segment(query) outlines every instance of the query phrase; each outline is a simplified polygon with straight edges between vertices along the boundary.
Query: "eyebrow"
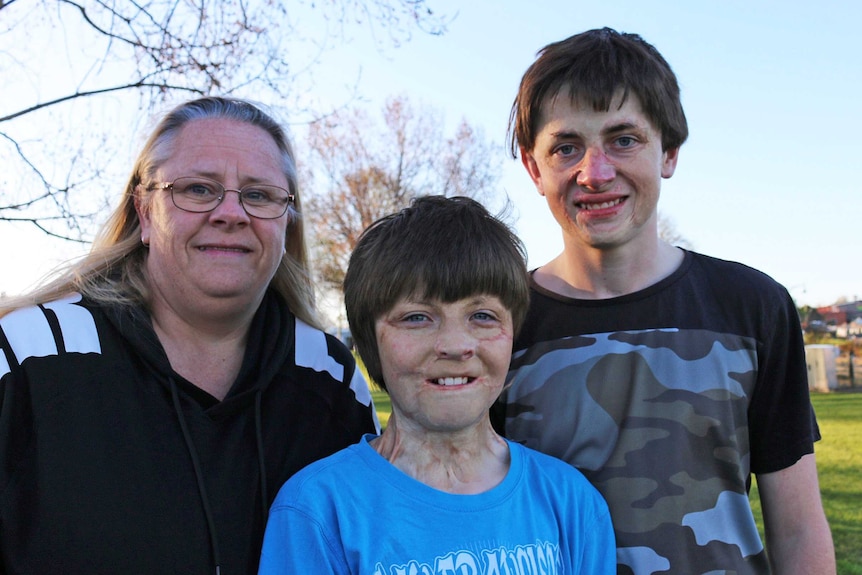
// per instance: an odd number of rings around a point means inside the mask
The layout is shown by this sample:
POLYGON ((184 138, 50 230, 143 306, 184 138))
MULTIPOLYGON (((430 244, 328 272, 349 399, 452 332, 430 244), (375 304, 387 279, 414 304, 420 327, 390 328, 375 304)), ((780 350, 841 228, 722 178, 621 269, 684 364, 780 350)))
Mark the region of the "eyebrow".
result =
POLYGON ((554 132, 550 134, 553 140, 566 140, 578 138, 580 137, 580 134, 576 132, 570 131, 561 130, 561 131, 554 132))
MULTIPOLYGON (((601 132, 602 135, 611 135, 629 131, 633 131, 642 132, 646 131, 645 126, 629 121, 626 121, 603 128, 601 132)), ((581 134, 575 131, 560 130, 551 134, 551 137, 555 140, 563 140, 567 139, 580 138, 581 134)))
POLYGON ((632 122, 621 122, 621 123, 610 126, 601 132, 604 134, 613 134, 621 132, 630 131, 643 131, 644 127, 636 123, 632 122))
MULTIPOLYGON (((255 176, 251 176, 244 179, 240 187, 244 187, 248 185, 266 185, 279 186, 281 185, 272 183, 267 179, 255 176)), ((197 171, 193 170, 195 176, 211 179, 224 185, 223 178, 223 174, 216 172, 205 170, 201 170, 197 171)))
POLYGON ((469 305, 484 305, 490 303, 488 302, 495 303, 490 300, 496 300, 497 303, 502 303, 502 298, 496 294, 484 293, 486 294, 476 295, 469 298, 469 305))
POLYGON ((651 124, 647 121, 641 123, 630 121, 626 121, 608 127, 608 128, 601 133, 608 135, 614 135, 627 132, 635 133, 644 141, 652 139, 651 130, 658 134, 657 130, 653 130, 651 124))

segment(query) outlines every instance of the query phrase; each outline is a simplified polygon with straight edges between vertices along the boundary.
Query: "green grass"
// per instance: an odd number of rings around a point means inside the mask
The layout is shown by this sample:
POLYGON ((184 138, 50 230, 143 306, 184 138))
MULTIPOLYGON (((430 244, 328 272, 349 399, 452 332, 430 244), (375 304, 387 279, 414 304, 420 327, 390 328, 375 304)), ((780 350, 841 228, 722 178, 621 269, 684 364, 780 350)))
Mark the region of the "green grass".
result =
POLYGON ((389 395, 384 391, 380 389, 368 374, 367 370, 360 356, 354 352, 354 356, 358 367, 369 385, 373 400, 375 409, 382 429, 386 428, 391 412, 391 401, 389 395))
MULTIPOLYGON (((862 393, 834 393, 830 394, 813 394, 812 399, 823 439, 815 445, 819 479, 825 512, 832 531, 836 554, 838 575, 862 575, 862 393)), ((753 482, 750 499, 762 535, 761 511, 756 483, 753 482)))
POLYGON ((391 411, 391 401, 389 395, 385 392, 379 389, 373 382, 370 386, 376 412, 382 428, 385 428, 388 422, 391 411))
MULTIPOLYGON (((817 458, 819 478, 825 511, 831 527, 835 546, 839 575, 862 575, 862 393, 834 393, 830 394, 813 394, 812 399, 823 439, 817 443, 815 453, 817 458)), ((391 403, 387 394, 373 387, 372 394, 381 424, 385 427, 391 408, 391 403)), ((762 534, 761 512, 756 482, 753 481, 750 500, 762 534)))

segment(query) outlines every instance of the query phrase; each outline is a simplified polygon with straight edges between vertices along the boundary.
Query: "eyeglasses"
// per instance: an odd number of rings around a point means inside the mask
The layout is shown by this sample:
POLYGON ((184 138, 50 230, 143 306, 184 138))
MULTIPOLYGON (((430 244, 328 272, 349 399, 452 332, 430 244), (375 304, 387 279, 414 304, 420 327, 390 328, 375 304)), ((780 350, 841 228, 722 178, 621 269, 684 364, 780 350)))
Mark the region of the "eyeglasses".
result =
POLYGON ((181 210, 196 213, 212 212, 222 201, 228 191, 238 193, 240 203, 246 213, 250 216, 261 219, 275 219, 285 214, 290 204, 295 201, 295 195, 280 187, 266 184, 249 184, 238 190, 227 189, 219 182, 201 177, 179 177, 172 182, 154 184, 148 189, 157 189, 170 190, 173 204, 181 210))

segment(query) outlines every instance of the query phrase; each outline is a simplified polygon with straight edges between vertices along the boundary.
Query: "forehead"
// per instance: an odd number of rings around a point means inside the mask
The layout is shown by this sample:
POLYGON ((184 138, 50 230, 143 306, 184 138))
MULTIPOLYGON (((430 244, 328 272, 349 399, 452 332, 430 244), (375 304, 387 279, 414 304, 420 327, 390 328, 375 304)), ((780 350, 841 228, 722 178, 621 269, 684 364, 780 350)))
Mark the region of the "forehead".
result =
POLYGON ((538 136, 555 134, 561 131, 572 132, 604 131, 619 126, 629 126, 646 130, 656 130, 643 111, 640 101, 635 94, 629 93, 624 97, 622 90, 618 90, 611 99, 607 109, 598 109, 594 103, 583 98, 573 98, 569 90, 565 89, 546 99, 542 104, 536 131, 538 136))
POLYGON ((282 154, 272 136, 260 127, 245 122, 221 118, 210 118, 189 121, 178 132, 170 152, 170 156, 159 169, 167 175, 173 176, 190 175, 204 175, 218 179, 233 176, 243 178, 279 180, 273 183, 286 183, 282 165, 282 154))

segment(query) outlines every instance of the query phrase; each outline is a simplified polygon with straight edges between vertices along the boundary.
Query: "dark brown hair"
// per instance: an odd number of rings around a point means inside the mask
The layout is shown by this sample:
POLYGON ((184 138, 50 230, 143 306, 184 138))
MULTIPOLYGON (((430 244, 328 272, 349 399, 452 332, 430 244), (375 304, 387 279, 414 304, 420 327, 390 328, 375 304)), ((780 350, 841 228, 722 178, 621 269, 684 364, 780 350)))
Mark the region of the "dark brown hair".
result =
POLYGON ((474 200, 464 197, 427 196, 414 199, 410 206, 378 220, 364 231, 352 253, 344 282, 345 305, 352 336, 370 377, 385 390, 376 335, 376 321, 394 307, 402 298, 413 297, 453 302, 475 295, 495 295, 511 313, 515 334, 520 329, 526 315, 529 299, 529 277, 526 266, 526 252, 522 243, 510 228, 474 200))
POLYGON ((658 51, 637 34, 621 33, 609 28, 603 28, 584 32, 544 47, 538 52, 536 61, 525 72, 511 110, 509 124, 510 151, 515 158, 520 148, 529 151, 534 147, 544 106, 552 99, 567 92, 572 102, 591 104, 596 111, 608 111, 615 95, 622 91, 621 106, 631 94, 636 96, 645 115, 660 133, 663 151, 680 147, 688 137, 687 123, 680 99, 680 92, 676 77, 668 64, 658 51))

